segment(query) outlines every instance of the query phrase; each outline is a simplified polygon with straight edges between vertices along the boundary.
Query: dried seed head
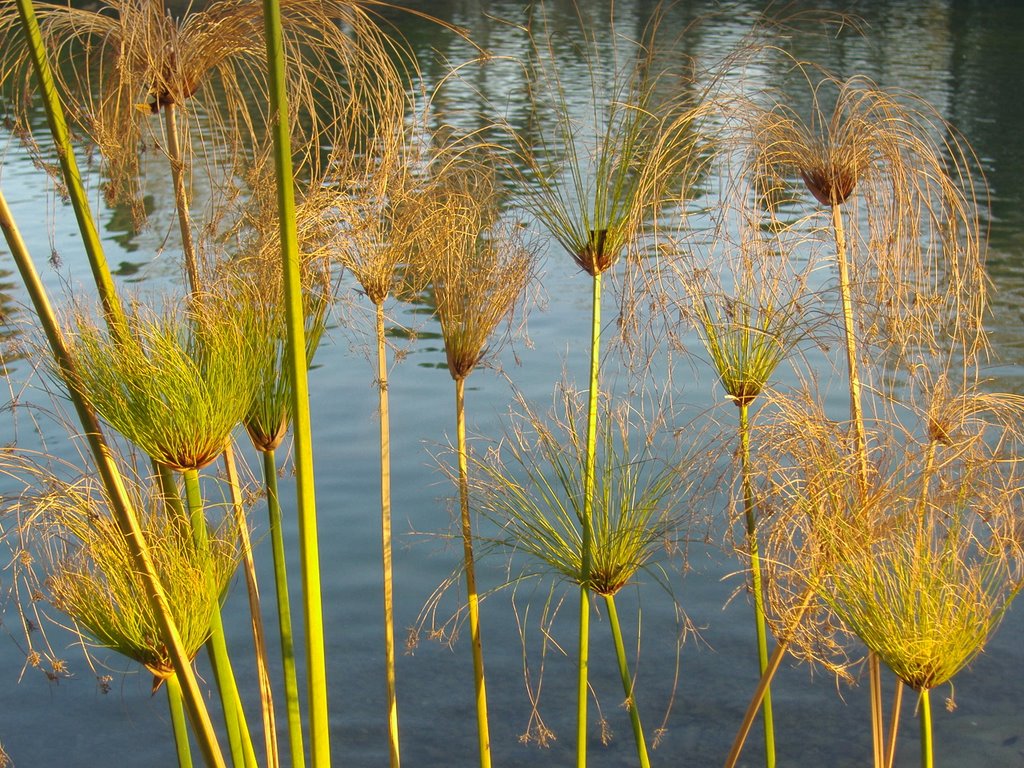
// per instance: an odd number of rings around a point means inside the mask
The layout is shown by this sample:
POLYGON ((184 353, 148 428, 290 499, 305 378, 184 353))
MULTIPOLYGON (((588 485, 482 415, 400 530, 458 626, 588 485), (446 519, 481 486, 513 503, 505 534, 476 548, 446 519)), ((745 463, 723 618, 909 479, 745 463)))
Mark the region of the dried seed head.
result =
POLYGON ((604 272, 616 262, 624 245, 621 236, 613 229, 590 230, 588 242, 581 250, 573 254, 573 258, 580 267, 591 276, 595 276, 604 272))
POLYGON ((820 203, 826 206, 843 204, 853 192, 857 181, 856 174, 853 169, 834 166, 816 166, 799 169, 801 176, 808 189, 820 203))

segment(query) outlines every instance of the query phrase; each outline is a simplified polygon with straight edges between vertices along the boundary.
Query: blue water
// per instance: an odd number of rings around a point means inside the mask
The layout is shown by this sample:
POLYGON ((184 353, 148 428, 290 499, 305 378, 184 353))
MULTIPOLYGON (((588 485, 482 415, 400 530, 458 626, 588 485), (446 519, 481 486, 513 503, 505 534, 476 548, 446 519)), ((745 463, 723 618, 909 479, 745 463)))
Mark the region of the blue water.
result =
MULTIPOLYGON (((996 295, 990 326, 996 385, 1018 392, 1024 385, 1024 334, 1020 332, 1024 235, 1024 104, 1019 97, 1020 46, 1024 36, 1024 8, 1017 3, 934 1, 853 3, 867 26, 867 36, 792 40, 795 51, 847 75, 860 74, 925 97, 970 140, 986 174, 992 199, 988 264, 996 295)), ((342 282, 339 310, 310 374, 334 764, 378 767, 387 761, 383 671, 374 369, 370 361, 370 309, 350 282, 342 282)), ((733 595, 742 582, 740 561, 718 547, 694 540, 684 574, 678 560, 668 560, 674 592, 693 627, 678 657, 678 685, 674 685, 680 628, 669 599, 650 578, 620 597, 629 648, 635 648, 637 606, 643 616, 637 683, 638 703, 652 733, 671 704, 664 737, 652 756, 654 764, 710 766, 722 763, 756 679, 747 600, 733 595)), ((48 636, 73 673, 56 684, 24 666, 24 642, 7 569, 0 571, 0 589, 7 600, 0 639, 0 740, 16 766, 172 765, 174 756, 164 696, 150 697, 150 677, 120 658, 98 650, 94 672, 69 634, 51 630, 48 636), (101 693, 94 675, 111 675, 110 693, 101 693)), ((404 358, 391 369, 395 597, 399 638, 417 622, 422 606, 462 558, 450 509, 452 489, 436 462, 454 436, 454 390, 435 329, 423 314, 389 303, 390 324, 420 331, 411 341, 392 337, 404 358)), ((519 742, 531 715, 524 680, 524 648, 535 681, 542 639, 538 626, 547 588, 527 586, 488 597, 482 611, 495 766, 572 765, 574 749, 574 592, 569 592, 554 635, 569 654, 549 649, 539 711, 558 737, 547 750, 519 742), (528 628, 521 642, 517 618, 528 628)), ((500 435, 514 394, 503 374, 539 408, 547 408, 557 380, 584 381, 591 283, 554 244, 542 249, 541 294, 528 314, 528 340, 517 338, 468 381, 469 434, 490 438, 500 435)), ((981 658, 955 679, 955 712, 941 706, 947 687, 934 694, 938 765, 972 768, 1024 765, 1024 719, 1020 714, 1023 612, 1011 611, 981 658)), ((476 753, 470 650, 464 636, 450 648, 424 636, 414 651, 398 657, 399 708, 404 764, 428 768, 473 765, 476 753)), ((838 686, 828 674, 787 660, 773 689, 780 766, 863 766, 870 760, 867 687, 838 686)), ((48 192, 44 179, 7 134, 0 134, 5 147, 0 184, 40 264, 55 250, 62 265, 45 269, 46 284, 57 296, 90 295, 89 278, 67 207, 48 192)), ((98 216, 110 263, 123 265, 117 280, 123 289, 158 292, 178 276, 169 193, 152 173, 155 216, 146 232, 133 236, 116 213, 100 208, 98 216)), ((592 725, 591 766, 627 766, 636 762, 604 617, 593 624, 593 686, 613 735, 606 746, 592 725)), ((491 17, 520 18, 523 3, 453 0, 419 5, 467 29, 476 41, 499 56, 523 54, 522 38, 491 17)), ((462 90, 454 89, 438 107, 447 118, 468 125, 485 98, 517 106, 516 67, 498 60, 462 90)), ((72 456, 65 429, 48 413, 20 406, 4 415, 1 441, 72 456)), ((672 383, 680 423, 709 409, 717 389, 700 356, 676 355, 672 383)), ((433 52, 458 63, 472 54, 457 36, 395 15, 420 57, 428 84, 444 73, 433 52)), ((717 60, 745 31, 745 15, 762 4, 740 1, 687 40, 698 63, 717 60)), ((8 348, 7 384, 12 401, 55 407, 39 387, 27 329, 8 348)), ((237 580, 225 612, 244 696, 255 702, 243 584, 237 580)), ((11 331, 31 323, 16 277, 0 272, 3 314, 11 331)), ((619 34, 635 35, 655 4, 641 0, 615 2, 619 34)), ((916 723, 908 701, 901 736, 901 765, 916 760, 916 723)), ((508 577, 501 556, 480 561, 482 585, 495 588, 508 577)), ((256 555, 271 628, 269 546, 260 538, 256 555)), ((717 6, 705 1, 680 4, 666 21, 679 26, 717 6)), ((607 376, 623 389, 631 382, 610 346, 607 376)), ((741 764, 758 765, 759 736, 755 729, 741 764)), ((752 66, 743 76, 773 82, 777 72, 752 66)), ((603 310, 614 334, 615 293, 609 290, 603 310)), ((261 504, 252 514, 257 538, 266 532, 261 504)), ((286 506, 286 537, 294 553, 296 529, 286 506)), ((571 19, 571 4, 552 2, 553 15, 571 19)), ((563 73, 577 72, 578 63, 566 49, 563 73)), ((293 498, 290 474, 280 488, 286 504, 293 498)), ((442 607, 457 608, 458 587, 442 607)))

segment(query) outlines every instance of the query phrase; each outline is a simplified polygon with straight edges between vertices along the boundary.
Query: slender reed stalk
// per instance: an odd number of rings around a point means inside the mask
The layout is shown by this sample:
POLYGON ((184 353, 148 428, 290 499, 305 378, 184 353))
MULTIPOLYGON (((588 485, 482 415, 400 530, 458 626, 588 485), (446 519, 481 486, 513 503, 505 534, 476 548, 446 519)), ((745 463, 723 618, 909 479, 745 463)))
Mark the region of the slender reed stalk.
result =
POLYGON ((599 393, 599 365, 601 322, 601 272, 596 272, 592 277, 592 311, 586 443, 583 472, 583 507, 581 519, 581 537, 582 541, 580 579, 580 601, 579 616, 577 702, 577 768, 586 768, 587 705, 589 694, 589 665, 590 583, 592 564, 592 520, 594 499, 597 429, 597 417, 599 393))
MULTIPOLYGON (((215 676, 223 710, 227 735, 233 759, 236 765, 256 766, 255 755, 241 700, 230 661, 219 607, 211 612, 210 635, 207 645, 211 666, 215 676)), ((209 547, 207 525, 198 471, 194 469, 188 469, 183 472, 189 522, 195 546, 201 550, 209 547)), ((207 580, 212 579, 212 574, 208 571, 207 580)))
POLYGON ((461 160, 445 166, 423 197, 423 236, 417 244, 415 266, 421 280, 429 283, 444 341, 448 370, 455 384, 455 401, 459 504, 468 618, 472 647, 480 768, 491 766, 490 737, 485 674, 469 488, 469 474, 465 408, 465 382, 483 357, 494 331, 503 320, 509 319, 534 273, 535 253, 509 228, 496 223, 500 201, 494 179, 482 166, 471 163, 464 154, 461 160))
POLYGON ((164 107, 166 143, 167 155, 172 177, 172 181, 185 267, 190 292, 195 295, 202 286, 189 210, 189 201, 186 185, 186 175, 185 160, 179 139, 179 130, 176 118, 177 110, 173 102, 164 107))
POLYGON ((264 481, 266 490, 277 599, 278 627, 285 688, 285 696, 292 765, 301 768, 305 763, 301 712, 292 625, 291 604, 286 567, 286 556, 278 489, 275 450, 262 451, 264 481))
POLYGON ((305 624, 307 676, 312 764, 317 768, 330 768, 330 739, 322 600, 321 596, 311 424, 307 372, 307 359, 297 227, 295 221, 295 198, 293 186, 291 143, 286 117, 290 115, 286 85, 285 51, 282 36, 281 6, 279 0, 264 0, 265 37, 274 145, 273 155, 277 172, 277 193, 287 338, 285 367, 291 382, 291 403, 293 424, 302 589, 305 624))
POLYGON ((920 724, 920 746, 921 768, 933 768, 932 722, 930 700, 930 689, 925 688, 920 691, 918 703, 920 724))
POLYGON ((377 364, 377 378, 379 398, 379 439, 381 474, 380 488, 381 494, 381 518, 382 570, 384 590, 385 661, 390 765, 394 768, 398 768, 400 761, 397 696, 396 691, 393 587, 390 470, 390 418, 386 345, 383 303, 377 303, 375 309, 377 364))
MULTIPOLYGON (((742 492, 747 544, 751 567, 751 588, 753 593, 755 626, 759 669, 762 676, 768 668, 768 650, 761 566, 757 530, 757 515, 750 469, 750 452, 749 405, 742 401, 737 401, 739 409, 739 424, 741 476, 742 492)), ((766 765, 771 768, 775 765, 774 721, 770 691, 766 689, 762 706, 763 716, 765 757, 766 765)))
POLYGON ((899 726, 903 695, 905 686, 902 680, 897 679, 895 692, 893 698, 892 713, 890 723, 888 743, 886 747, 885 760, 885 768, 894 768, 895 763, 896 745, 899 726))
POLYGON ((487 768, 491 765, 490 748, 490 736, 482 639, 479 614, 479 596, 477 588, 472 526, 470 511, 468 471, 468 458, 465 421, 465 378, 456 378, 455 383, 457 449, 458 456, 460 516, 469 621, 473 660, 479 754, 481 768, 487 768))
POLYGON ((608 613, 609 625, 612 633, 618 667, 625 697, 626 706, 629 712, 640 768, 651 768, 641 720, 634 693, 634 682, 630 674, 618 614, 613 595, 603 595, 608 613))
POLYGON ((583 571, 584 482, 587 442, 580 426, 585 407, 574 397, 567 397, 566 409, 553 426, 527 408, 523 424, 503 440, 500 449, 477 462, 478 477, 473 483, 482 511, 501 526, 502 538, 495 543, 528 559, 522 576, 551 574, 582 591, 581 581, 586 573, 588 592, 606 597, 619 672, 641 764, 647 764, 647 747, 638 713, 635 688, 624 653, 614 596, 642 570, 657 574, 656 557, 669 546, 679 521, 674 515, 674 504, 690 488, 678 467, 657 465, 648 446, 639 451, 630 443, 630 415, 623 410, 603 413, 601 439, 597 444, 594 499, 589 568, 583 571))
MULTIPOLYGON (((833 227, 836 245, 836 256, 839 274, 839 282, 848 374, 850 409, 855 441, 855 451, 859 464, 859 477, 862 490, 866 490, 868 483, 868 451, 863 414, 862 387, 857 357, 858 334, 856 329, 851 291, 851 284, 843 218, 839 202, 833 202, 831 208, 833 227)), ((872 690, 876 690, 873 677, 872 690)))
POLYGON ((263 723, 266 768, 275 768, 279 763, 279 756, 273 694, 267 667, 267 653, 260 598, 252 547, 242 494, 233 444, 229 441, 225 446, 223 461, 230 497, 232 514, 239 531, 243 569, 246 582, 252 632, 263 723))
POLYGON ((186 720, 184 715, 181 688, 175 675, 170 675, 165 682, 166 686, 169 709, 175 741, 179 768, 192 768, 192 759, 186 720))

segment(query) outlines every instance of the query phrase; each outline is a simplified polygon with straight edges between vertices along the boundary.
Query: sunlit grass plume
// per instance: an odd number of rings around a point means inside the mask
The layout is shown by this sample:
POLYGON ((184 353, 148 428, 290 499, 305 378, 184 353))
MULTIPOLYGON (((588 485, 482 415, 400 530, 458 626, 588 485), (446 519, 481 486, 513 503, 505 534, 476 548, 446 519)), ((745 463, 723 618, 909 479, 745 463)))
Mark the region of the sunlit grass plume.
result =
POLYGON ((104 420, 158 463, 176 470, 199 469, 222 454, 227 438, 251 408, 256 387, 268 366, 265 351, 254 342, 246 323, 240 321, 238 311, 253 311, 230 297, 206 295, 195 298, 184 307, 168 306, 161 312, 137 305, 129 321, 132 338, 120 344, 82 315, 77 319, 77 332, 71 348, 78 365, 80 390, 104 420))
POLYGON ((659 458, 639 430, 638 415, 625 404, 603 412, 596 454, 592 526, 584 526, 587 444, 583 402, 573 393, 561 392, 555 413, 547 416, 536 413, 523 402, 512 429, 494 450, 475 461, 472 485, 480 509, 500 528, 495 543, 511 555, 514 568, 522 568, 522 577, 551 577, 565 584, 583 588, 604 598, 640 763, 648 765, 647 749, 623 642, 614 599, 625 586, 636 583, 641 573, 647 573, 654 582, 666 583, 660 559, 673 549, 683 519, 679 505, 690 484, 677 466, 659 458))

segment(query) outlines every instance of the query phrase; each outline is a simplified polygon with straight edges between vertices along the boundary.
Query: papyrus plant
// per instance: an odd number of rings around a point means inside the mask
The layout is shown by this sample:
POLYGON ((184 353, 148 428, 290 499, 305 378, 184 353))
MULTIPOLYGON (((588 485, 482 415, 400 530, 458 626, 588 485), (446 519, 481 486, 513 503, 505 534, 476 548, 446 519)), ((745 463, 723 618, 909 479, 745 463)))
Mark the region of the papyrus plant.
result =
MULTIPOLYGON (((13 219, 4 197, 0 193, 0 227, 9 246, 43 332, 62 385, 69 395, 82 428, 95 468, 106 493, 112 515, 127 542, 136 572, 142 575, 146 598, 152 607, 164 642, 169 651, 175 672, 181 683, 185 707, 204 758, 209 765, 219 766, 224 764, 222 753, 188 655, 172 615, 139 520, 139 516, 127 491, 121 470, 115 462, 97 414, 79 390, 76 365, 33 260, 13 219)), ((33 28, 31 14, 27 14, 26 27, 33 28)))
POLYGON ((897 359, 910 352, 945 349, 952 338, 968 358, 985 346, 981 323, 987 307, 987 287, 977 215, 979 203, 970 152, 928 104, 907 94, 889 93, 863 78, 811 80, 806 72, 812 103, 807 115, 784 103, 754 112, 751 120, 755 172, 768 187, 777 179, 797 175, 830 222, 822 231, 834 241, 843 333, 850 387, 851 419, 865 483, 869 448, 864 441, 860 350, 870 345, 875 359, 887 352, 897 359))
MULTIPOLYGON (((254 446, 261 456, 268 511, 274 571, 277 612, 292 765, 301 766, 305 762, 298 680, 281 506, 278 490, 276 452, 286 438, 291 417, 292 402, 291 379, 285 367, 287 340, 280 259, 280 235, 275 206, 267 198, 272 196, 262 175, 258 175, 252 201, 244 218, 240 253, 220 265, 228 281, 248 286, 238 300, 249 303, 265 321, 258 326, 264 336, 253 341, 265 348, 269 366, 260 380, 251 405, 242 422, 254 446)), ((324 217, 324 208, 331 198, 320 185, 314 185, 297 208, 297 229, 302 256, 301 268, 307 362, 311 361, 324 331, 332 294, 332 283, 327 248, 331 231, 330 223, 324 217)))
MULTIPOLYGON (((1022 586, 1020 526, 1022 495, 1019 469, 1021 397, 969 388, 951 392, 947 381, 926 382, 922 394, 925 401, 917 440, 908 445, 888 477, 878 513, 888 523, 867 546, 852 548, 842 557, 822 588, 823 598, 847 628, 919 696, 921 766, 927 768, 934 764, 929 692, 948 682, 981 651, 1022 586)), ((886 765, 894 760, 894 745, 888 746, 886 765)))
POLYGON ((469 470, 465 412, 465 382, 487 352, 493 352, 489 342, 501 323, 510 317, 534 275, 536 255, 511 226, 498 221, 500 195, 488 169, 465 160, 444 167, 422 199, 424 224, 416 244, 416 268, 428 285, 443 338, 449 372, 455 384, 459 503, 468 616, 473 656, 480 762, 482 768, 491 766, 488 711, 469 491, 469 470))
POLYGON ((682 523, 681 502, 690 485, 676 464, 663 462, 646 439, 637 413, 623 404, 604 411, 594 457, 595 476, 591 507, 586 504, 588 449, 583 399, 571 392, 560 392, 555 412, 549 416, 536 413, 523 402, 506 437, 491 452, 475 461, 471 483, 481 510, 499 529, 494 542, 511 554, 513 570, 521 569, 520 578, 543 577, 602 596, 606 608, 639 764, 649 765, 648 751, 614 597, 644 573, 664 583, 661 557, 672 549, 682 523), (588 510, 593 513, 591 526, 583 523, 588 510))
POLYGON ((594 457, 599 429, 597 422, 599 392, 602 278, 626 252, 636 253, 641 246, 646 226, 674 186, 689 177, 700 162, 693 128, 708 107, 681 85, 689 82, 689 73, 679 73, 659 58, 657 13, 638 39, 630 41, 616 34, 606 41, 595 32, 608 26, 594 23, 578 5, 584 82, 565 82, 555 54, 558 43, 541 6, 525 30, 532 44, 527 74, 536 100, 535 108, 553 116, 551 129, 531 138, 521 153, 530 190, 527 202, 533 214, 591 280, 592 295, 588 390, 590 399, 582 513, 582 570, 579 618, 577 709, 577 767, 586 765, 590 595, 587 574, 591 567, 591 522, 595 477, 594 457))
MULTIPOLYGON (((187 171, 195 166, 220 184, 263 143, 270 112, 262 4, 253 0, 216 2, 175 14, 162 0, 110 0, 93 9, 38 2, 36 11, 59 91, 73 125, 99 149, 107 171, 107 199, 128 204, 137 216, 144 216, 140 148, 159 147, 167 156, 177 195, 190 185, 187 171), (163 132, 154 117, 163 113, 163 132)), ((343 145, 366 129, 371 115, 390 113, 396 106, 386 102, 400 76, 391 52, 397 47, 383 35, 365 6, 340 0, 290 0, 282 3, 282 40, 291 64, 287 71, 295 149, 305 153, 328 126, 343 145)), ((3 71, 21 91, 17 104, 28 107, 34 86, 27 77, 25 49, 15 38, 13 7, 0 14, 4 35, 3 71)))
POLYGON ((333 202, 338 230, 333 243, 335 260, 353 276, 374 308, 374 341, 380 422, 379 443, 381 475, 380 480, 383 582, 384 586, 385 662, 391 767, 397 768, 400 759, 395 661, 391 510, 390 414, 388 386, 388 359, 384 304, 397 293, 403 292, 418 232, 420 209, 416 197, 421 185, 404 147, 399 144, 400 136, 385 136, 365 162, 352 162, 348 176, 343 175, 333 202))
MULTIPOLYGON (((973 176, 974 160, 954 130, 937 116, 933 108, 915 96, 884 91, 864 78, 817 77, 811 67, 796 64, 795 71, 806 79, 810 94, 810 110, 804 113, 783 102, 752 110, 750 123, 753 169, 763 188, 771 188, 778 178, 800 178, 827 222, 821 228, 834 243, 843 341, 849 385, 850 420, 862 494, 868 491, 871 459, 865 424, 864 388, 879 386, 875 380, 864 381, 863 355, 868 348, 879 371, 894 371, 906 355, 946 349, 952 339, 958 355, 970 360, 986 346, 981 324, 987 305, 982 243, 977 218, 979 195, 973 176)), ((884 764, 884 733, 878 664, 870 660, 875 766, 884 764)))
MULTIPOLYGON (((22 576, 34 582, 34 591, 69 618, 87 640, 138 662, 152 673, 154 693, 165 682, 179 758, 181 764, 190 764, 189 738, 184 717, 179 680, 150 602, 145 597, 145 583, 133 564, 129 543, 109 513, 102 489, 93 480, 62 481, 40 466, 13 455, 7 464, 19 463, 18 475, 32 480, 33 488, 18 499, 16 508, 6 513, 18 517, 17 536, 33 553, 34 569, 22 576)), ((141 524, 171 612, 188 656, 193 659, 210 636, 212 621, 238 563, 238 534, 228 519, 217 526, 202 548, 198 548, 187 524, 166 502, 156 481, 131 480, 127 487, 136 509, 143 510, 141 524)))
MULTIPOLYGON (((799 235, 793 238, 783 229, 765 227, 749 200, 727 200, 716 214, 717 222, 711 242, 696 250, 698 255, 681 254, 672 260, 672 270, 662 269, 662 275, 674 274, 682 289, 681 315, 691 318, 725 398, 737 408, 738 466, 737 505, 745 527, 744 547, 749 563, 759 670, 763 676, 768 667, 768 639, 765 619, 764 588, 759 540, 759 501, 752 473, 751 412, 781 364, 791 355, 814 321, 807 305, 807 284, 815 263, 811 258, 799 266, 791 259, 795 250, 805 243, 799 235)), ((770 693, 765 691, 763 710, 766 766, 775 766, 774 721, 770 693)), ((741 191, 749 195, 751 190, 741 186, 741 191)))
MULTIPOLYGON (((250 304, 237 302, 234 294, 192 296, 184 310, 171 307, 161 316, 146 307, 138 307, 127 322, 130 337, 118 341, 80 315, 72 351, 79 370, 77 385, 81 394, 96 410, 100 416, 160 466, 183 473, 189 522, 199 548, 208 533, 198 471, 221 455, 231 433, 250 408, 258 384, 270 364, 264 348, 254 342, 261 334, 256 328, 262 320, 250 304)), ((213 618, 210 652, 222 699, 229 740, 237 760, 253 750, 231 668, 219 612, 213 618)))

